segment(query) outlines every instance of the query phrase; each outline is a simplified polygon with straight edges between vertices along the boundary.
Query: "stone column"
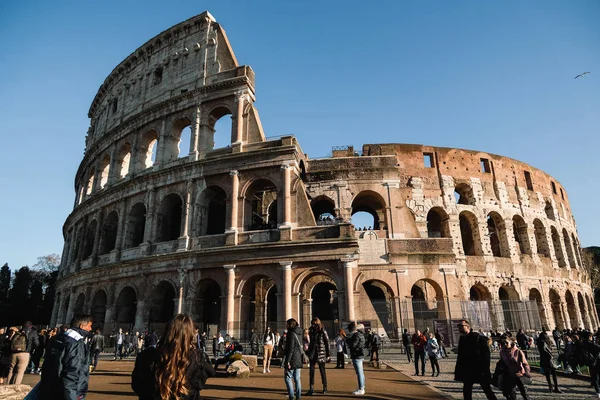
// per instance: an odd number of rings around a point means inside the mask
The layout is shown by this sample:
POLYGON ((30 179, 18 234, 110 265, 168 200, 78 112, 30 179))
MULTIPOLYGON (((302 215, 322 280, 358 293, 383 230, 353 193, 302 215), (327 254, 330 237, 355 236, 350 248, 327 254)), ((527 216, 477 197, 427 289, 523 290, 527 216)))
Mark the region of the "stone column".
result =
MULTIPOLYGON (((134 326, 134 330, 137 331, 143 331, 144 329, 144 322, 145 304, 145 300, 142 298, 137 300, 136 308, 136 312, 134 326)), ((107 316, 108 314, 108 306, 107 308, 107 316)))
POLYGON ((282 192, 283 196, 282 201, 282 213, 281 226, 291 226, 291 210, 290 197, 291 187, 290 189, 291 181, 291 171, 292 167, 288 163, 281 165, 282 174, 283 188, 282 192))
POLYGON ((178 251, 184 251, 188 250, 189 244, 189 232, 191 229, 191 222, 193 213, 190 211, 192 195, 193 187, 193 180, 188 180, 187 185, 186 195, 184 201, 182 220, 183 220, 183 227, 182 234, 178 240, 178 251))
POLYGON ((283 273, 283 299, 284 321, 292 318, 292 261, 285 261, 280 263, 283 273))
POLYGON ((149 189, 147 193, 147 208, 145 225, 144 232, 144 242, 139 246, 142 250, 142 254, 147 254, 149 248, 151 244, 154 240, 153 233, 153 227, 155 223, 155 216, 156 214, 154 202, 155 193, 155 189, 149 189))
POLYGON ((237 232, 238 228, 238 207, 239 185, 239 173, 235 170, 230 171, 231 181, 231 200, 230 204, 229 225, 229 231, 237 232))
POLYGON ((73 289, 69 297, 69 302, 67 310, 67 316, 66 314, 65 319, 64 323, 66 324, 70 324, 71 320, 73 317, 73 311, 76 299, 75 292, 73 289))
POLYGON ((177 305, 177 314, 181 314, 183 312, 184 302, 184 287, 186 275, 186 270, 180 268, 179 273, 179 295, 177 305))
POLYGON ((50 322, 50 327, 55 327, 57 324, 57 320, 59 312, 60 306, 60 304, 62 296, 60 292, 56 292, 50 322))
POLYGON ((116 146, 114 143, 113 145, 110 153, 109 170, 107 180, 105 187, 107 187, 111 186, 114 182, 118 180, 119 178, 115 169, 116 146))
POLYGON ((194 124, 191 130, 190 145, 189 157, 189 161, 197 161, 199 154, 198 147, 200 130, 201 114, 201 109, 200 105, 197 105, 195 115, 194 124))
POLYGON ((234 327, 235 317, 234 312, 235 308, 234 306, 235 284, 235 265, 223 265, 227 275, 227 287, 226 308, 227 312, 226 317, 226 332, 232 334, 234 327))
POLYGON ((236 101, 237 105, 236 114, 236 122, 235 141, 231 144, 240 146, 243 142, 243 115, 245 102, 248 97, 249 96, 243 91, 236 94, 236 101))
POLYGON ((103 221, 104 213, 101 209, 98 213, 96 228, 94 235, 94 240, 92 254, 91 256, 92 260, 91 265, 93 266, 97 265, 100 243, 103 221))
POLYGON ((127 216, 126 214, 127 210, 127 200, 125 199, 120 202, 119 208, 119 217, 117 234, 115 242, 115 250, 114 248, 115 255, 113 261, 117 262, 120 258, 120 253, 124 246, 125 236, 126 238, 127 216))
POLYGON ((353 270, 357 267, 357 259, 353 254, 341 260, 344 271, 344 280, 345 288, 344 288, 346 299, 346 319, 350 322, 355 321, 354 296, 353 284, 354 280, 354 274, 353 270))

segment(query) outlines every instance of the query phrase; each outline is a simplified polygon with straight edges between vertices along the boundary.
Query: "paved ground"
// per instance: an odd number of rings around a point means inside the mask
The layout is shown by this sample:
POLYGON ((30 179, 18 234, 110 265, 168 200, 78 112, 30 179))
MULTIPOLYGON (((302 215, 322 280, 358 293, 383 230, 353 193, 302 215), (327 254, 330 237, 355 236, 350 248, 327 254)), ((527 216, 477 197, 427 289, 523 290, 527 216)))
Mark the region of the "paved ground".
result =
MULTIPOLYGON (((335 364, 329 364, 327 370, 329 392, 325 395, 320 393, 316 394, 316 398, 340 400, 354 398, 378 400, 406 400, 413 399, 426 400, 443 399, 447 398, 438 392, 392 369, 377 370, 369 367, 365 369, 367 384, 367 392, 365 396, 353 396, 351 392, 357 388, 356 376, 351 366, 347 366, 344 370, 333 368, 335 364)), ((232 378, 210 378, 205 389, 201 393, 202 398, 207 400, 226 399, 271 399, 282 400, 286 398, 286 393, 283 377, 283 370, 275 366, 270 374, 254 373, 247 379, 239 380, 232 378)), ((134 399, 138 397, 132 392, 130 385, 133 361, 117 361, 101 360, 97 372, 92 373, 90 380, 90 390, 85 400, 103 400, 134 399)), ((26 375, 22 383, 34 386, 40 378, 36 375, 26 375)), ((304 368, 302 374, 303 394, 308 388, 308 368, 304 368)), ((317 390, 322 389, 318 371, 316 372, 317 390)))
MULTIPOLYGON (((408 375, 413 379, 425 383, 438 389, 456 399, 462 399, 462 384, 453 380, 453 375, 456 359, 456 355, 452 355, 448 358, 439 360, 441 373, 439 377, 431 377, 431 368, 428 360, 427 360, 425 376, 413 376, 414 372, 414 364, 408 362, 405 357, 401 360, 392 361, 387 364, 393 368, 408 375)), ((588 381, 559 376, 558 379, 559 386, 564 393, 562 394, 555 394, 549 393, 545 377, 537 373, 532 373, 533 384, 529 388, 530 397, 535 400, 550 399, 554 400, 565 399, 599 399, 588 381)), ((484 393, 477 384, 474 388, 473 399, 486 399, 484 393)), ((497 395, 498 399, 505 399, 498 390, 493 390, 497 395)), ((517 398, 521 399, 520 394, 517 398)), ((495 366, 495 359, 493 362, 495 366)))

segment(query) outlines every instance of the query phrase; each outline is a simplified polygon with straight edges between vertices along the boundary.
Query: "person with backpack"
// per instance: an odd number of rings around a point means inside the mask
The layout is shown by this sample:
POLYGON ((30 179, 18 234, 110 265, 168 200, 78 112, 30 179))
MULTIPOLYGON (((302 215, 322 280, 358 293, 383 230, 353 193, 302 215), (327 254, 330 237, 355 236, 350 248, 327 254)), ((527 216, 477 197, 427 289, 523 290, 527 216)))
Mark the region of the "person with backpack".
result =
POLYGON ((405 328, 403 333, 402 336, 402 343, 404 348, 407 355, 408 361, 410 363, 412 363, 412 358, 413 358, 412 354, 412 350, 410 346, 411 344, 411 336, 408 332, 408 329, 405 328))
POLYGON ((594 342, 593 332, 587 332, 582 336, 581 345, 581 351, 580 362, 584 365, 588 365, 591 380, 591 384, 600 399, 600 346, 594 342))
POLYGON ((96 371, 99 357, 100 353, 104 351, 104 337, 101 332, 100 328, 96 328, 96 332, 92 338, 91 343, 91 351, 93 363, 92 364, 92 371, 96 371))
POLYGON ((57 335, 51 342, 50 350, 42 366, 42 374, 40 386, 40 400, 75 400, 85 398, 88 390, 90 352, 86 339, 90 336, 93 320, 91 315, 83 314, 74 316, 71 322, 71 328, 65 332, 57 335))
POLYGON ((365 388, 366 384, 363 365, 365 354, 369 352, 365 347, 365 338, 363 332, 365 325, 352 322, 348 324, 349 337, 347 339, 347 346, 350 352, 351 360, 357 376, 359 388, 352 393, 355 395, 365 395, 365 388))
POLYGON ((12 337, 10 350, 11 354, 10 362, 8 370, 7 379, 7 384, 14 384, 18 385, 21 384, 24 374, 30 365, 31 355, 27 347, 28 343, 27 333, 23 330, 15 333, 12 337))

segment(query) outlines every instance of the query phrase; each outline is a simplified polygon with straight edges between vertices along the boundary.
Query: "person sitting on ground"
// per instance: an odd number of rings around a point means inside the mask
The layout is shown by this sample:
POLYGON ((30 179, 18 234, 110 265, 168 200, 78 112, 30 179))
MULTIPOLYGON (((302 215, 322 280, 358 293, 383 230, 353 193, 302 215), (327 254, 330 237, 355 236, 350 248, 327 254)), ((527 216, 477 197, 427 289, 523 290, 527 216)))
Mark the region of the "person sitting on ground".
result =
POLYGON ((232 362, 238 360, 242 359, 243 349, 242 345, 238 341, 231 343, 226 341, 225 352, 224 356, 214 361, 214 370, 218 372, 218 366, 224 364, 226 370, 232 362))
POLYGON ((134 392, 138 395, 140 400, 171 399, 188 400, 201 398, 199 393, 204 386, 207 379, 214 375, 214 371, 207 356, 197 348, 194 338, 194 326, 190 317, 185 314, 178 314, 167 324, 164 334, 157 347, 149 347, 137 357, 132 375, 131 385, 134 392))

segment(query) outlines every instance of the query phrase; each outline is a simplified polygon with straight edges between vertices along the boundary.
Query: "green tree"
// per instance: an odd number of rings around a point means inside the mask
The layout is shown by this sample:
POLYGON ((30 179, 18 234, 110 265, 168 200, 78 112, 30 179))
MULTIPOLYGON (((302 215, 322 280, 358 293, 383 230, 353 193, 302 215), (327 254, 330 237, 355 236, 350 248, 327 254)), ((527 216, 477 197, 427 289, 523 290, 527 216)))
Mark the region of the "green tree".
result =
POLYGON ((0 302, 7 300, 9 292, 11 276, 11 272, 9 267, 6 262, 0 269, 0 302))
POLYGON ((32 273, 28 266, 24 266, 16 271, 15 272, 12 287, 9 292, 9 301, 12 314, 9 318, 10 324, 21 324, 25 321, 33 318, 35 313, 31 311, 30 290, 32 283, 32 273))
POLYGON ((55 284, 58 277, 58 271, 60 263, 60 257, 57 253, 39 257, 37 262, 33 267, 35 269, 35 279, 36 283, 32 285, 31 292, 33 306, 37 313, 36 319, 38 324, 49 324, 51 317, 54 304, 55 294, 55 284), (37 281, 42 286, 40 286, 43 291, 43 297, 39 302, 37 281))

